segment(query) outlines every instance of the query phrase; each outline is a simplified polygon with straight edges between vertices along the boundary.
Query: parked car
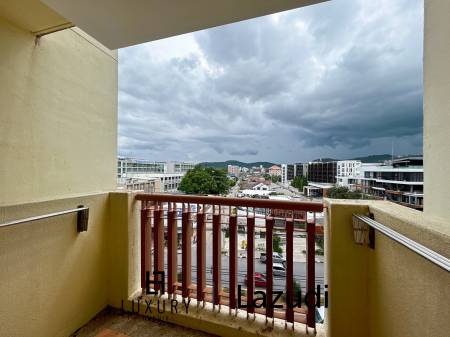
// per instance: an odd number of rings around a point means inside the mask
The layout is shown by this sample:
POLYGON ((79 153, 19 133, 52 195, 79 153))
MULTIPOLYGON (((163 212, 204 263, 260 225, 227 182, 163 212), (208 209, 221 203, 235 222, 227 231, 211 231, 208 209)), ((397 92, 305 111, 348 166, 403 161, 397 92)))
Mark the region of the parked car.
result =
POLYGON ((284 277, 286 274, 286 270, 284 265, 280 263, 273 263, 273 268, 272 266, 273 271, 273 275, 276 276, 284 277))
MULTIPOLYGON (((263 273, 255 272, 254 275, 254 283, 256 287, 266 287, 266 279, 263 273)), ((247 278, 246 276, 244 280, 245 284, 246 286, 247 284, 247 278)))
MULTIPOLYGON (((284 264, 286 261, 281 254, 274 252, 273 251, 272 258, 272 262, 275 263, 280 263, 284 264)), ((260 258, 260 262, 265 263, 266 263, 267 258, 266 253, 261 253, 260 258)))

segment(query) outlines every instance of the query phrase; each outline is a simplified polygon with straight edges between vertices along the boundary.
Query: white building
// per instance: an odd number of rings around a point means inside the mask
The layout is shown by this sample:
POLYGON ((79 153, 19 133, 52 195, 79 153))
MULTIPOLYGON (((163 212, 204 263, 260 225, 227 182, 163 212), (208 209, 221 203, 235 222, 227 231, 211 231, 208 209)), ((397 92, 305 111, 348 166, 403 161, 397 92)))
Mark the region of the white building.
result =
POLYGON ((350 165, 341 165, 339 170, 339 161, 338 164, 338 174, 336 177, 338 185, 347 187, 351 190, 360 190, 365 194, 374 196, 376 198, 388 200, 410 207, 417 209, 423 209, 423 160, 421 156, 400 158, 382 164, 376 163, 362 163, 358 167, 350 165))
POLYGON ((286 185, 294 179, 295 167, 293 164, 282 164, 281 167, 281 183, 286 185))
POLYGON ((177 192, 182 179, 185 174, 186 173, 154 173, 152 174, 142 174, 138 175, 138 178, 143 179, 155 179, 159 180, 159 184, 161 192, 177 192))
POLYGON ((239 198, 240 197, 257 197, 268 196, 271 192, 272 191, 266 190, 259 190, 249 189, 245 189, 238 193, 239 198))
POLYGON ((270 187, 267 185, 263 183, 261 183, 257 184, 258 185, 253 186, 252 190, 265 191, 270 191, 270 187))
POLYGON ((337 163, 336 178, 336 182, 338 186, 345 186, 351 189, 355 188, 352 183, 352 178, 356 178, 361 176, 361 172, 362 162, 357 160, 345 160, 343 161, 338 161, 337 163))
POLYGON ((160 185, 160 180, 155 178, 148 179, 130 178, 121 178, 117 186, 118 190, 138 191, 142 191, 145 193, 156 193, 161 192, 160 185))
POLYGON ((363 165, 360 177, 360 186, 364 193, 388 200, 410 207, 421 210, 423 207, 423 199, 424 195, 423 191, 424 183, 423 174, 424 176, 423 164, 423 160, 421 156, 400 158, 384 164, 375 164, 363 165))
POLYGON ((195 167, 195 163, 189 162, 159 162, 123 157, 118 157, 117 170, 117 180, 118 186, 125 186, 130 179, 151 180, 158 180, 159 188, 161 192, 175 192, 177 191, 182 178, 186 172, 195 167))
POLYGON ((194 168, 196 164, 192 162, 160 162, 119 156, 117 163, 117 178, 134 178, 133 174, 166 173, 185 173, 190 170, 194 168))

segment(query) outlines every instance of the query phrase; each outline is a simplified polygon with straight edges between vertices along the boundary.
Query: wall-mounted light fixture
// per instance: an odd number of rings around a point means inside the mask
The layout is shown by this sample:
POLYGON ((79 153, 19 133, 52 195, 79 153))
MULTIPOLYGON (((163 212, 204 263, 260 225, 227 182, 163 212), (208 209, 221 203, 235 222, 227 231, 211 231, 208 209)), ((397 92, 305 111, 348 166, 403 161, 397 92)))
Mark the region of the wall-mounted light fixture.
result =
POLYGON ((368 242, 368 236, 369 228, 368 224, 359 218, 355 216, 353 216, 353 230, 354 242, 357 244, 362 245, 368 242))
MULTIPOLYGON (((375 231, 364 219, 368 217, 355 214, 354 213, 353 218, 353 227, 354 243, 361 245, 367 243, 370 248, 375 249, 375 231)), ((369 214, 369 219, 374 219, 373 214, 369 214)))

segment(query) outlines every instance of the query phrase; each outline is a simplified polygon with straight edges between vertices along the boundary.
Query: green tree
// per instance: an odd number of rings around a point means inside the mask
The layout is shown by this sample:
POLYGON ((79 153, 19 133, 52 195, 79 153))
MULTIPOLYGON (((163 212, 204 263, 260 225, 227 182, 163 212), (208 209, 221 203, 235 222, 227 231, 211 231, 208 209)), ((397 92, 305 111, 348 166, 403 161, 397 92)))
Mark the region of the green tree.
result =
POLYGON ((300 191, 302 191, 304 186, 306 186, 308 183, 307 179, 305 177, 301 176, 297 176, 292 180, 291 185, 292 186, 296 188, 300 191))
POLYGON ((360 199, 364 198, 363 194, 359 191, 358 190, 354 191, 350 191, 347 187, 341 186, 335 186, 333 187, 327 191, 327 197, 335 199, 360 199))
POLYGON ((230 188, 235 186, 238 179, 236 178, 232 178, 230 179, 229 180, 229 186, 230 188))
POLYGON ((179 190, 188 194, 224 194, 228 193, 230 186, 230 182, 228 178, 225 170, 208 167, 198 165, 193 169, 188 171, 183 178, 179 186, 179 190))
POLYGON ((281 177, 280 176, 276 176, 274 175, 270 177, 272 178, 271 179, 273 183, 275 183, 281 181, 281 177))
POLYGON ((275 252, 280 254, 284 253, 283 252, 281 245, 281 240, 279 236, 278 235, 274 235, 273 238, 273 252, 275 252))

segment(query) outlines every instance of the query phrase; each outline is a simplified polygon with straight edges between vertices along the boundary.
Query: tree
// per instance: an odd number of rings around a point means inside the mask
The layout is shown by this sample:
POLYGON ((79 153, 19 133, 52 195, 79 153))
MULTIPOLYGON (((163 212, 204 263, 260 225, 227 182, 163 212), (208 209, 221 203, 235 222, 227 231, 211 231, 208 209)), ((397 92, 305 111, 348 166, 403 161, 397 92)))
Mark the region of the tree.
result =
POLYGON ((281 177, 279 176, 272 175, 271 178, 272 182, 275 183, 281 181, 281 177))
POLYGON ((229 186, 230 188, 235 186, 238 179, 236 178, 232 178, 230 179, 229 180, 229 186))
POLYGON ((224 194, 228 193, 230 186, 230 182, 228 178, 225 170, 208 167, 198 165, 193 169, 188 171, 183 178, 179 186, 179 190, 188 194, 224 194))
POLYGON ((347 187, 341 186, 335 186, 333 187, 327 191, 327 197, 335 199, 360 199, 364 198, 363 194, 359 191, 358 190, 354 191, 350 191, 347 187))
POLYGON ((292 186, 296 188, 300 191, 302 191, 304 186, 306 186, 308 183, 307 179, 305 177, 301 176, 297 176, 292 180, 291 185, 292 186))
POLYGON ((274 235, 273 238, 273 252, 275 252, 280 254, 284 253, 283 252, 281 245, 281 240, 279 236, 278 235, 274 235))

